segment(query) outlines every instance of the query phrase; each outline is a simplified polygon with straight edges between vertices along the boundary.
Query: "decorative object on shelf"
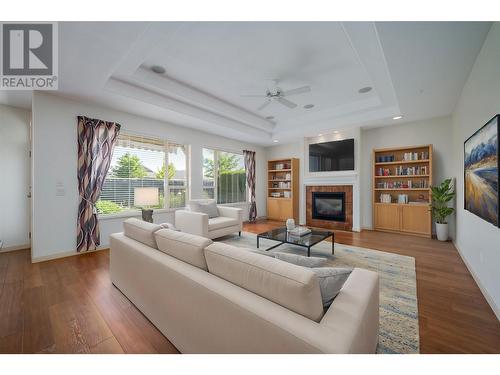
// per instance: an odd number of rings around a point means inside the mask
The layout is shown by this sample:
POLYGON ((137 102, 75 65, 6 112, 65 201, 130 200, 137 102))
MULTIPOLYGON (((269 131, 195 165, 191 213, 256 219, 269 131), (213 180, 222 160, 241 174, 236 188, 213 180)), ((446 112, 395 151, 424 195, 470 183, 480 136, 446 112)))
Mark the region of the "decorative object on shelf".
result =
POLYGON ((406 194, 399 194, 398 197, 398 203, 401 204, 408 204, 409 200, 408 195, 406 194))
POLYGON ((454 190, 454 186, 451 179, 445 179, 440 185, 431 187, 432 192, 430 208, 436 223, 436 232, 438 240, 443 241, 447 241, 448 237, 448 225, 446 218, 454 212, 454 208, 449 207, 449 202, 453 200, 456 194, 454 190))
POLYGON ((143 187, 139 188, 134 188, 134 205, 138 207, 142 207, 142 220, 151 223, 153 222, 153 210, 146 207, 155 206, 159 204, 159 189, 154 187, 143 187))
POLYGON ((287 218, 286 225, 287 231, 291 231, 291 230, 295 229, 295 220, 293 218, 289 218, 288 220, 287 218))
POLYGON ((291 198, 291 191, 284 191, 283 193, 283 197, 288 199, 291 198))
POLYGON ((499 145, 498 134, 500 131, 500 115, 496 115, 464 142, 464 209, 476 215, 495 226, 500 227, 500 213, 498 187, 499 179, 499 145))
POLYGON ((390 203, 392 202, 392 198, 390 194, 380 194, 380 202, 383 203, 390 203))

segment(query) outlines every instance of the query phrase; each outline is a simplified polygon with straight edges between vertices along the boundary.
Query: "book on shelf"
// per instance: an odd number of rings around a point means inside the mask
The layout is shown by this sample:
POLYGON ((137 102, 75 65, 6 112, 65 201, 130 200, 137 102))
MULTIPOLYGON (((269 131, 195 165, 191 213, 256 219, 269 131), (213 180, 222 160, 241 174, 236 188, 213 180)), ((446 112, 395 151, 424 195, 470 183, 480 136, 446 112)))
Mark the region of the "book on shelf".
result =
POLYGON ((425 151, 421 151, 423 152, 407 152, 403 154, 403 161, 410 161, 427 160, 429 157, 429 153, 425 151))
POLYGON ((410 180, 406 180, 408 181, 391 181, 377 182, 376 186, 380 189, 402 189, 423 188, 428 188, 428 182, 425 180, 416 181, 410 180))
POLYGON ((395 168, 395 174, 398 176, 411 176, 426 175, 428 174, 428 170, 427 166, 413 166, 409 167, 399 166, 395 168))

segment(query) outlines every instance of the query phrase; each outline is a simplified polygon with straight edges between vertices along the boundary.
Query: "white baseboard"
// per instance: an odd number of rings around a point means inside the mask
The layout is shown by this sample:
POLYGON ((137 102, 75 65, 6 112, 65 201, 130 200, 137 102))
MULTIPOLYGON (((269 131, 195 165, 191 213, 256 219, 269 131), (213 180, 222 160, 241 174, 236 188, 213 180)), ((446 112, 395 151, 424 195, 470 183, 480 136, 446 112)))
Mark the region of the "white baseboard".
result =
POLYGON ((36 258, 32 257, 32 263, 37 263, 52 260, 68 257, 73 256, 82 255, 90 253, 110 249, 107 247, 102 247, 104 248, 99 248, 95 250, 83 252, 76 252, 76 250, 65 252, 58 253, 50 255, 40 257, 36 257, 36 258))
POLYGON ((463 253, 458 245, 454 239, 453 243, 464 263, 475 281, 486 300, 492 309, 498 320, 500 321, 500 307, 496 305, 495 301, 493 299, 486 289, 482 284, 480 280, 463 254, 463 253))
POLYGON ((8 252, 21 250, 30 249, 31 245, 29 244, 23 244, 25 245, 12 246, 6 247, 2 247, 4 248, 0 249, 0 253, 3 253, 8 252))

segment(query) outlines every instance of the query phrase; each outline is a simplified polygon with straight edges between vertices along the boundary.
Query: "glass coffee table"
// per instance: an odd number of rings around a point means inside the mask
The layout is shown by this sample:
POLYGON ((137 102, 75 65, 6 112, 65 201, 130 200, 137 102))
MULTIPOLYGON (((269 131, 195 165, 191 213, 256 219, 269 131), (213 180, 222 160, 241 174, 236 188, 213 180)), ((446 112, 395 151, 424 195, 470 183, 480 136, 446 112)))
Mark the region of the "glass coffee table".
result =
POLYGON ((325 230, 319 230, 311 229, 311 233, 301 237, 295 236, 290 236, 287 231, 286 227, 280 227, 257 235, 257 248, 259 248, 261 238, 280 242, 264 251, 268 251, 284 244, 290 244, 302 247, 307 248, 307 255, 309 258, 311 247, 328 238, 331 237, 332 241, 332 256, 334 253, 334 232, 325 230))

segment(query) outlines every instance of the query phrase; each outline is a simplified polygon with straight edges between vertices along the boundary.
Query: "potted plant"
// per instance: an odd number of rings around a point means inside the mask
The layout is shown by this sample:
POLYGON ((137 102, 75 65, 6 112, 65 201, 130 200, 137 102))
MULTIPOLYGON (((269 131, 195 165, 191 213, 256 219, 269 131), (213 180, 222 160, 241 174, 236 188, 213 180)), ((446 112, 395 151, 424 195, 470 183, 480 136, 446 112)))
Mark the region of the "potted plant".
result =
POLYGON ((447 241, 448 237, 448 224, 446 218, 454 212, 454 208, 448 206, 449 202, 455 197, 455 191, 451 179, 445 179, 440 185, 431 187, 432 194, 430 208, 436 223, 436 232, 438 240, 443 241, 447 241))

